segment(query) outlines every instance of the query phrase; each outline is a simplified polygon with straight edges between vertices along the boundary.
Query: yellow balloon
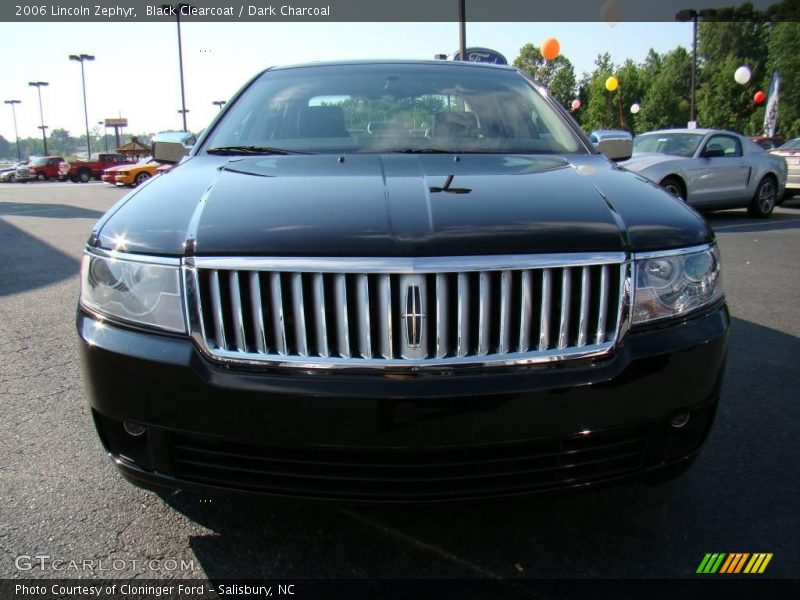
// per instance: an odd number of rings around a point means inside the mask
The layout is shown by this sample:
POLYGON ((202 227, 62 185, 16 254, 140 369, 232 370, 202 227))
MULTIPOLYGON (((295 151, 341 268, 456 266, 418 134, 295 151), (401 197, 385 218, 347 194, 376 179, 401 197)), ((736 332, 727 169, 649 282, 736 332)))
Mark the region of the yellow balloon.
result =
POLYGON ((606 80, 605 85, 606 89, 611 92, 615 91, 619 87, 619 82, 617 78, 613 76, 611 76, 606 80))

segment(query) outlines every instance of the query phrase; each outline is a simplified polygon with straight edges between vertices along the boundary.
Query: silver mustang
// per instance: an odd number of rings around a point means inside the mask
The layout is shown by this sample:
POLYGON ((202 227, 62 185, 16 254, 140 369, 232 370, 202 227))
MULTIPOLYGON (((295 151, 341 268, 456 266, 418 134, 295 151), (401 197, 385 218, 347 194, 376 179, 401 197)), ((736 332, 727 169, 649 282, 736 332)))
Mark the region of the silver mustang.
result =
POLYGON ((726 208, 747 207, 751 216, 768 217, 783 195, 787 178, 787 167, 785 161, 764 151, 761 147, 742 136, 729 131, 710 129, 671 129, 645 133, 634 138, 632 158, 619 164, 624 168, 642 175, 698 209, 711 210, 726 208))

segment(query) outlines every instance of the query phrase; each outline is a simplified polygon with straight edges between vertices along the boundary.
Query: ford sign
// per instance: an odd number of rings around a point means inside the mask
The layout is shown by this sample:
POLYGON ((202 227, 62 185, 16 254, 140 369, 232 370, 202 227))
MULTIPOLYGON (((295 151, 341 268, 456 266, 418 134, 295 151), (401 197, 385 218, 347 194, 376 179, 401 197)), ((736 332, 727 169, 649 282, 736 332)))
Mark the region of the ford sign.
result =
MULTIPOLYGON (((507 65, 508 63, 505 57, 498 52, 490 49, 478 47, 466 48, 466 60, 472 62, 479 62, 503 65, 507 65)), ((451 60, 461 60, 459 51, 457 51, 452 55, 451 60)))

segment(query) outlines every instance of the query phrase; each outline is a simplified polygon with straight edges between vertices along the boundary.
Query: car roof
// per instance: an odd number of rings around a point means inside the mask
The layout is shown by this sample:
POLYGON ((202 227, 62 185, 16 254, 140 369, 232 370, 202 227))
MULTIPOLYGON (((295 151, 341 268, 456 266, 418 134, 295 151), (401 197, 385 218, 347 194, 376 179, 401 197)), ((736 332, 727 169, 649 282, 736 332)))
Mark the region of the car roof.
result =
POLYGON ((667 129, 645 132, 639 135, 661 134, 684 133, 705 135, 711 133, 722 133, 726 134, 741 135, 736 132, 721 129, 707 128, 697 128, 693 129, 687 128, 673 128, 671 129, 667 129))
POLYGON ((283 70, 299 68, 350 66, 389 65, 406 65, 429 66, 433 65, 450 68, 456 67, 483 68, 498 69, 510 71, 517 71, 515 67, 508 65, 501 65, 490 63, 463 61, 437 60, 433 59, 429 60, 401 59, 376 59, 372 60, 348 60, 322 61, 274 66, 266 70, 283 70))

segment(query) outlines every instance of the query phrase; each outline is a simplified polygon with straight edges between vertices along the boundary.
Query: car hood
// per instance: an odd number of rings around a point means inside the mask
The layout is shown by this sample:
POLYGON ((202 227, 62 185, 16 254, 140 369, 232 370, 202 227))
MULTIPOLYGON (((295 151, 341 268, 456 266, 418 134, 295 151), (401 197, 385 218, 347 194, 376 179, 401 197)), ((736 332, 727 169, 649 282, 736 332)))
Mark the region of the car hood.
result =
POLYGON ((712 235, 700 216, 642 178, 619 169, 602 156, 449 155, 365 154, 357 155, 305 155, 246 157, 197 156, 187 160, 168 174, 153 180, 123 199, 100 222, 94 236, 98 245, 111 249, 156 254, 326 256, 426 256, 621 251, 664 248, 703 243, 712 235))
POLYGON ((653 166, 681 160, 686 160, 682 157, 658 153, 642 153, 634 154, 629 160, 619 162, 622 167, 635 172, 640 172, 653 166))

